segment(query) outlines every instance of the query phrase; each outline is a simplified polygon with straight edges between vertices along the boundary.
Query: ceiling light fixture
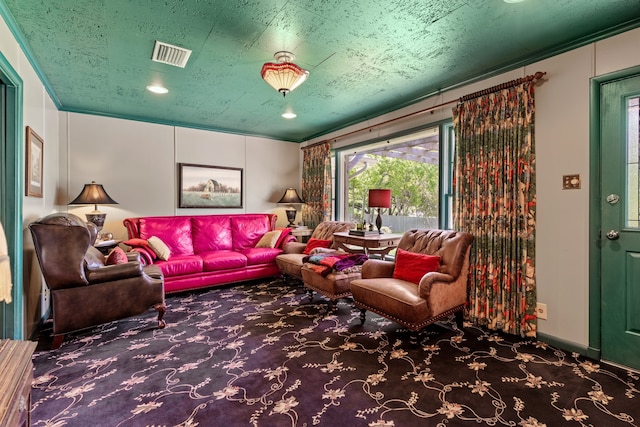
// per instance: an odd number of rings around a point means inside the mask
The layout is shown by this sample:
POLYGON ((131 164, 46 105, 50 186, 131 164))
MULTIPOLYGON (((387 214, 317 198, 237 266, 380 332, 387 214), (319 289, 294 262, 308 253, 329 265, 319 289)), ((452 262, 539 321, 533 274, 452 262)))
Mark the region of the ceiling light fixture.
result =
POLYGON ((165 88, 165 87, 157 85, 150 85, 145 88, 151 92, 158 94, 164 94, 168 93, 168 89, 165 88))
POLYGON ((307 78, 310 73, 292 62, 295 58, 293 53, 285 51, 279 51, 274 54, 274 58, 278 61, 277 63, 269 62, 265 63, 262 67, 261 74, 262 78, 272 87, 285 96, 303 83, 307 78))
POLYGON ((297 117, 297 114, 296 114, 292 112, 286 112, 282 114, 282 117, 286 119, 292 119, 297 117))

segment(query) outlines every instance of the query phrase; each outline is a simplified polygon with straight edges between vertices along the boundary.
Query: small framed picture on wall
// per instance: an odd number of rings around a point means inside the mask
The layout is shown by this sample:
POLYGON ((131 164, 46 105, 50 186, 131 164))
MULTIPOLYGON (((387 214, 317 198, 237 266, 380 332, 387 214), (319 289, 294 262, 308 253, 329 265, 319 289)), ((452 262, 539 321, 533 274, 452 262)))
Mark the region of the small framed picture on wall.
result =
POLYGON ((43 161, 44 153, 43 149, 44 141, 33 129, 27 126, 26 131, 26 196, 43 198, 43 169, 44 165, 43 161))

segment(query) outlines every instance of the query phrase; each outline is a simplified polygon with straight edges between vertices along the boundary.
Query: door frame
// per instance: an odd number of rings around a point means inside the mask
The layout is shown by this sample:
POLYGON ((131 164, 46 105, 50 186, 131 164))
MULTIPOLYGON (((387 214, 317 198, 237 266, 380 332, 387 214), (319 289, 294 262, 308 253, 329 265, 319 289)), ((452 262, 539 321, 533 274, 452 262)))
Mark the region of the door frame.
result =
POLYGON ((23 81, 4 55, 0 51, 0 76, 6 88, 5 100, 6 106, 5 145, 0 152, 0 165, 3 169, 0 173, 0 196, 3 200, 0 204, 0 216, 7 239, 13 285, 12 304, 0 303, 0 337, 19 340, 23 339, 23 235, 22 231, 23 215, 24 173, 23 150, 24 145, 23 116, 23 81))
POLYGON ((611 81, 629 77, 640 74, 640 65, 622 70, 591 78, 590 83, 590 122, 589 127, 590 135, 589 162, 590 176, 589 195, 589 324, 589 343, 586 356, 600 361, 601 351, 601 336, 602 332, 601 321, 601 227, 602 220, 601 215, 601 166, 600 151, 601 147, 600 104, 601 100, 600 91, 601 85, 611 81))

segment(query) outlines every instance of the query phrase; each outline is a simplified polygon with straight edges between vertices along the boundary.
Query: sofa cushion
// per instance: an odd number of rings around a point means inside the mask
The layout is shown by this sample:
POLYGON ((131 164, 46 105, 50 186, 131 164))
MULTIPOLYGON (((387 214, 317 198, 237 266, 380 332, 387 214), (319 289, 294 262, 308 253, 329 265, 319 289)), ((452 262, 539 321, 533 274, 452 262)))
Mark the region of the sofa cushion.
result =
POLYGON ((191 217, 187 216, 177 216, 173 217, 148 217, 140 219, 140 238, 147 240, 154 235, 159 238, 170 248, 172 256, 181 255, 190 255, 194 254, 191 231, 191 217))
POLYGON ((226 250, 221 250, 219 251, 213 251, 199 254, 203 261, 203 271, 212 271, 242 268, 247 266, 247 257, 238 252, 226 250))
POLYGON ((217 250, 232 250, 232 244, 231 222, 229 216, 199 216, 191 218, 192 226, 192 231, 193 249, 196 254, 217 250))
POLYGON ((418 284, 423 276, 428 273, 438 271, 441 258, 440 256, 409 252, 402 249, 398 248, 396 253, 395 262, 395 266, 392 277, 396 279, 406 280, 412 283, 418 284))
POLYGON ((203 268, 203 261, 201 257, 197 255, 176 255, 165 261, 161 260, 156 261, 154 265, 157 265, 161 270, 165 277, 170 277, 191 274, 202 272, 203 268))
POLYGON ((269 220, 267 215, 254 215, 248 214, 246 215, 231 217, 231 224, 233 244, 233 249, 236 250, 254 248, 256 244, 266 232, 271 231, 269 220))
POLYGON ((250 248, 238 251, 247 257, 247 265, 256 265, 263 264, 274 263, 276 256, 282 253, 282 249, 272 248, 250 248))

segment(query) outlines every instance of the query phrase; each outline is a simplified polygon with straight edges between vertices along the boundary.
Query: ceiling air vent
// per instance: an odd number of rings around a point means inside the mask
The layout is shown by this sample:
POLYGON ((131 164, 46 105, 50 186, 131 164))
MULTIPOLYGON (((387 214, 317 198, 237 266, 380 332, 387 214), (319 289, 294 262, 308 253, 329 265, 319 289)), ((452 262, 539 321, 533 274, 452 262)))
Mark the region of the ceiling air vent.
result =
POLYGON ((179 67, 184 68, 192 52, 190 49, 186 49, 156 40, 152 56, 152 60, 158 62, 179 67))

